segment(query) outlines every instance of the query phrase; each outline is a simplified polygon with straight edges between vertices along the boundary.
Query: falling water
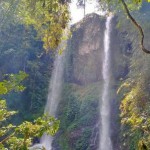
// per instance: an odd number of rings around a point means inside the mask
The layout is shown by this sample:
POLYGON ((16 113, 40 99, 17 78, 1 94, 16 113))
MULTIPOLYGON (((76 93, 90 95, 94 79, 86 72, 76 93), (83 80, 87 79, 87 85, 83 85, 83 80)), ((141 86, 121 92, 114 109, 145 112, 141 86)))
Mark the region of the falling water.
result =
MULTIPOLYGON (((64 70, 64 66, 66 50, 64 50, 62 54, 57 53, 54 64, 54 68, 52 74, 52 76, 50 82, 48 94, 47 103, 45 109, 45 113, 46 113, 52 116, 56 117, 57 106, 58 106, 60 99, 61 92, 62 88, 63 74, 64 70)), ((50 136, 46 134, 41 138, 41 143, 46 149, 47 150, 52 150, 52 144, 53 138, 50 136)), ((58 50, 64 48, 67 42, 68 41, 63 41, 59 46, 58 50)))
POLYGON ((110 39, 111 25, 111 21, 113 17, 114 16, 110 15, 107 17, 106 23, 106 27, 104 35, 104 57, 102 69, 102 73, 104 82, 102 96, 101 110, 100 112, 101 120, 100 137, 100 141, 99 150, 113 150, 110 135, 110 106, 109 95, 110 77, 110 39))

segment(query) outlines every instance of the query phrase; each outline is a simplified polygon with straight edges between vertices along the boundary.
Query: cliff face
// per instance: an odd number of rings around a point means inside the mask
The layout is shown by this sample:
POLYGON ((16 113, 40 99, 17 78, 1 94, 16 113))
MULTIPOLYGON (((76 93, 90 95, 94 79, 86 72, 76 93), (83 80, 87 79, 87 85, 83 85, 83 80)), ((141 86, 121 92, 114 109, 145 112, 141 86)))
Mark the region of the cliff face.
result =
MULTIPOLYGON (((72 28, 73 34, 72 32, 72 37, 69 42, 69 50, 70 54, 69 59, 70 68, 67 78, 71 78, 71 82, 75 82, 81 85, 86 85, 90 83, 97 82, 102 80, 102 73, 101 75, 103 57, 104 41, 104 36, 106 17, 100 16, 96 14, 90 14, 85 17, 82 21, 74 25, 72 28)), ((129 46, 124 43, 129 43, 123 39, 123 35, 120 34, 116 28, 117 20, 115 16, 112 22, 111 41, 111 64, 112 64, 111 68, 112 76, 117 79, 125 75, 125 71, 124 68, 126 61, 125 63, 125 58, 124 56, 125 52, 125 48, 129 46)))
POLYGON ((73 58, 72 62, 73 70, 72 72, 73 80, 81 84, 83 84, 85 85, 89 83, 95 82, 101 79, 100 73, 101 71, 102 66, 103 48, 103 39, 105 27, 105 18, 99 16, 95 14, 94 14, 87 16, 83 21, 78 23, 79 24, 74 25, 73 30, 74 28, 75 32, 73 32, 73 36, 71 40, 71 45, 73 45, 72 50, 73 48, 73 58))
MULTIPOLYGON (((106 17, 102 17, 96 14, 91 14, 86 16, 82 21, 76 24, 72 28, 72 37, 68 43, 68 62, 65 69, 65 79, 61 102, 58 109, 58 116, 61 122, 60 131, 54 140, 53 144, 56 150, 96 150, 98 146, 99 138, 99 128, 100 124, 99 117, 99 99, 101 98, 101 94, 103 86, 102 77, 102 67, 104 52, 104 36, 106 17)), ((117 22, 117 18, 115 16, 112 21, 111 42, 110 41, 111 55, 111 91, 110 93, 112 109, 111 110, 111 131, 112 139, 115 150, 119 149, 118 146, 118 139, 117 137, 119 132, 118 127, 119 123, 116 123, 118 119, 118 103, 115 95, 119 79, 123 77, 127 73, 125 55, 126 55, 125 48, 128 44, 124 39, 122 33, 119 33, 116 27, 117 22)))

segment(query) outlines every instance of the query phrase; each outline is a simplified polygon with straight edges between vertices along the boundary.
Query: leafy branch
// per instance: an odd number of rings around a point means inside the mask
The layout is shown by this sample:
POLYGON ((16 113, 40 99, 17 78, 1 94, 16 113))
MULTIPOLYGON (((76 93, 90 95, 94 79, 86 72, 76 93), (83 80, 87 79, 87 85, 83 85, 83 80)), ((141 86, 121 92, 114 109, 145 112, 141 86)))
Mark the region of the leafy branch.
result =
POLYGON ((150 50, 146 49, 144 45, 144 33, 142 28, 133 17, 130 13, 129 9, 128 9, 127 5, 124 0, 121 0, 122 3, 124 7, 126 13, 129 18, 132 22, 137 28, 141 36, 141 41, 140 42, 141 48, 145 53, 150 54, 150 50))
MULTIPOLYGON (((32 146, 32 140, 36 137, 40 137, 45 133, 51 135, 53 135, 58 131, 60 122, 56 119, 53 117, 47 115, 43 115, 43 116, 36 119, 35 121, 31 122, 25 121, 21 124, 17 126, 13 125, 8 123, 8 118, 9 118, 17 113, 16 111, 8 111, 6 101, 0 99, 0 149, 5 150, 3 149, 8 148, 11 150, 17 149, 18 150, 28 150, 28 148, 31 144, 32 146)), ((19 92, 17 91, 22 91, 26 88, 20 83, 27 77, 27 74, 21 71, 20 70, 19 74, 13 74, 5 75, 5 78, 7 78, 7 80, 4 80, 0 82, 0 95, 4 95, 7 94, 12 91, 19 92)))

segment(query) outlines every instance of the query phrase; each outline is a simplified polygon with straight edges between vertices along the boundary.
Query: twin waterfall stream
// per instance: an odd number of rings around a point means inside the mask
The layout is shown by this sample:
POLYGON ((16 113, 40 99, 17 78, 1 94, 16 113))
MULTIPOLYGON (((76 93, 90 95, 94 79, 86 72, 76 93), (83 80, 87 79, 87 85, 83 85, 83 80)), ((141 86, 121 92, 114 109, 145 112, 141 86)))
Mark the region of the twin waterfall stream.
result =
MULTIPOLYGON (((48 94, 47 103, 45 107, 45 113, 52 116, 56 117, 57 106, 58 106, 60 99, 62 88, 63 79, 64 67, 66 52, 66 50, 65 49, 61 55, 58 52, 60 49, 66 46, 66 42, 68 41, 61 41, 63 42, 59 45, 56 57, 55 56, 54 68, 52 74, 51 81, 50 81, 48 94)), ((52 150, 52 143, 53 139, 51 136, 44 134, 41 139, 41 143, 46 149, 47 150, 52 150)), ((66 31, 67 33, 67 30, 66 31)))
MULTIPOLYGON (((100 125, 99 130, 100 134, 99 139, 99 145, 98 150, 113 150, 113 148, 110 136, 110 100, 109 96, 110 74, 110 48, 110 41, 111 25, 111 21, 113 17, 111 14, 106 18, 104 37, 104 53, 102 69, 103 82, 103 86, 102 97, 100 97, 100 125)), ((58 107, 60 97, 61 95, 62 85, 64 68, 65 54, 65 52, 64 51, 62 55, 57 54, 55 60, 54 64, 54 68, 51 79, 46 107, 45 108, 45 112, 48 112, 48 114, 56 117, 57 105, 58 107)), ((47 150, 52 150, 52 142, 53 138, 47 135, 44 135, 41 139, 41 143, 46 149, 47 150)))
POLYGON ((111 22, 113 15, 112 17, 111 15, 107 17, 106 22, 106 28, 104 34, 104 57, 102 71, 103 81, 103 85, 102 98, 100 113, 101 120, 100 135, 100 140, 99 144, 100 144, 99 150, 112 150, 112 145, 110 137, 110 103, 109 93, 110 77, 110 54, 110 38, 111 26, 111 22))

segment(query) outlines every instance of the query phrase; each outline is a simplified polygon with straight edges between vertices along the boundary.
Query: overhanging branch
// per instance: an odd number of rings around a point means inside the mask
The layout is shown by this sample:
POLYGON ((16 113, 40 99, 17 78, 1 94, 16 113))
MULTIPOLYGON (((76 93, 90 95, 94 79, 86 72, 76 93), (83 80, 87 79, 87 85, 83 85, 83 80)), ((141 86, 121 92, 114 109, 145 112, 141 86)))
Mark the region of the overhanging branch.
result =
POLYGON ((138 29, 141 36, 141 41, 140 42, 141 48, 145 53, 150 54, 150 50, 146 49, 144 46, 144 33, 142 28, 136 21, 132 16, 130 13, 128 8, 127 5, 124 0, 121 0, 122 3, 127 14, 127 15, 132 22, 137 28, 138 29))

